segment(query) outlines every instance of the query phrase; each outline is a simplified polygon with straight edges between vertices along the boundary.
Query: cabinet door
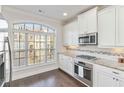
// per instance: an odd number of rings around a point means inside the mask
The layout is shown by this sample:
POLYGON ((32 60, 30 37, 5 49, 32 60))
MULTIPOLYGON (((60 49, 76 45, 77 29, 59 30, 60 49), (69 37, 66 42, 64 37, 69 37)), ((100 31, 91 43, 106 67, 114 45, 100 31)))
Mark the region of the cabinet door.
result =
POLYGON ((63 69, 63 55, 59 55, 59 68, 62 69, 63 69))
POLYGON ((116 34, 117 39, 116 37, 117 41, 117 46, 124 46, 124 6, 119 6, 117 9, 117 28, 118 26, 116 34))
POLYGON ((84 13, 78 16, 78 22, 79 30, 79 34, 83 34, 87 32, 87 17, 85 13, 84 13))
POLYGON ((105 9, 101 11, 100 12, 98 15, 98 37, 99 35, 98 39, 99 47, 114 46, 115 46, 115 33, 116 29, 115 25, 116 27, 115 21, 116 23, 115 18, 115 8, 108 8, 106 9, 105 9))
POLYGON ((120 79, 122 78, 118 79, 119 80, 118 82, 119 84, 118 83, 119 87, 124 87, 124 79, 120 79))
POLYGON ((97 8, 95 8, 93 9, 89 11, 88 11, 87 15, 87 19, 88 31, 87 33, 92 33, 97 32, 97 8))
POLYGON ((100 71, 98 71, 97 74, 97 82, 96 82, 98 87, 116 87, 117 86, 117 82, 116 82, 114 77, 111 75, 107 73, 100 71))
POLYGON ((68 73, 73 76, 74 70, 73 72, 74 68, 74 64, 72 63, 74 63, 72 58, 70 57, 68 60, 68 73))
POLYGON ((67 24, 65 27, 64 25, 63 34, 63 43, 65 46, 69 45, 70 39, 69 40, 70 36, 69 35, 70 31, 69 33, 69 28, 67 24))
POLYGON ((63 37, 64 35, 63 40, 64 38, 64 44, 65 46, 74 45, 78 45, 78 33, 77 20, 74 21, 64 26, 63 37))
POLYGON ((76 19, 74 22, 73 20, 73 23, 71 25, 71 35, 70 33, 71 37, 70 35, 71 39, 70 37, 71 45, 78 45, 78 23, 76 19))
POLYGON ((63 68, 65 72, 68 72, 68 63, 67 56, 63 56, 63 60, 64 58, 63 63, 63 68))

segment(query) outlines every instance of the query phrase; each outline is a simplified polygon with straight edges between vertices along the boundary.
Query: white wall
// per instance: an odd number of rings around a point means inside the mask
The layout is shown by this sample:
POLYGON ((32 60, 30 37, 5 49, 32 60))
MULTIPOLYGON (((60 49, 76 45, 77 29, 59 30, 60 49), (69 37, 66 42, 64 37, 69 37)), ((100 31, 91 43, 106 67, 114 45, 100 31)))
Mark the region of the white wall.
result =
POLYGON ((9 31, 11 31, 12 25, 13 23, 24 22, 31 22, 42 23, 52 27, 56 29, 57 33, 57 51, 61 51, 60 50, 62 46, 62 42, 61 44, 62 38, 61 40, 62 35, 61 37, 61 31, 62 27, 61 22, 51 19, 50 18, 38 15, 37 15, 30 13, 19 10, 8 6, 4 6, 3 9, 3 14, 8 21, 9 23, 9 31))
MULTIPOLYGON (((9 26, 9 37, 13 36, 12 35, 12 29, 13 23, 24 22, 32 22, 45 24, 52 27, 56 29, 57 41, 55 42, 57 42, 56 46, 57 50, 57 52, 61 51, 62 47, 62 38, 61 34, 62 36, 61 29, 62 27, 61 22, 45 17, 38 15, 33 14, 22 11, 8 6, 4 6, 3 9, 3 13, 4 17, 8 20, 9 26)), ((55 64, 50 64, 46 66, 32 67, 30 68, 17 71, 14 71, 13 76, 14 81, 16 79, 17 79, 21 78, 35 74, 41 73, 47 71, 58 68, 57 63, 53 63, 55 64)), ((8 76, 9 76, 7 72, 7 82, 8 80, 8 76)), ((13 46, 13 42, 11 42, 11 46, 13 46)), ((13 48, 12 51, 13 53, 13 48)))

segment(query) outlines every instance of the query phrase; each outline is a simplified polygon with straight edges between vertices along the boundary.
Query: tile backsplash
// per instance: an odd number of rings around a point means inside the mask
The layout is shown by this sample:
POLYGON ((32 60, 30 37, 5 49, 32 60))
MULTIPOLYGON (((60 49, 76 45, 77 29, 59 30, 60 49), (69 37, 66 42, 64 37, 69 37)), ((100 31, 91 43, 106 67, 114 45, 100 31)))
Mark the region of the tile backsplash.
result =
POLYGON ((91 46, 93 47, 89 46, 86 46, 82 47, 72 48, 68 47, 65 49, 70 50, 80 51, 81 53, 81 51, 84 52, 92 53, 105 55, 112 56, 119 56, 124 57, 124 48, 99 48, 96 46, 91 46))

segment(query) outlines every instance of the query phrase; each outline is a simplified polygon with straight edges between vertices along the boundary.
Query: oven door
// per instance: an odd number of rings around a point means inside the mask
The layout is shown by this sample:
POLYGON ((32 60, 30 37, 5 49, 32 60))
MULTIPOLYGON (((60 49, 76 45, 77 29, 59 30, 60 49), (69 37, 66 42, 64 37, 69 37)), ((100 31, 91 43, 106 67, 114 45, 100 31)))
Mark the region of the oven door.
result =
POLYGON ((83 65, 81 65, 77 63, 75 63, 74 66, 74 72, 75 78, 79 79, 79 80, 83 82, 81 83, 84 83, 90 86, 92 86, 93 82, 92 84, 92 77, 93 79, 92 74, 93 76, 92 72, 93 74, 92 69, 93 68, 89 68, 83 65), (81 72, 79 66, 80 68, 80 66, 84 68, 82 70, 81 72), (80 73, 82 72, 82 77, 80 73))
POLYGON ((90 82, 92 81, 92 69, 85 67, 84 68, 83 72, 84 70, 84 79, 85 79, 90 82))

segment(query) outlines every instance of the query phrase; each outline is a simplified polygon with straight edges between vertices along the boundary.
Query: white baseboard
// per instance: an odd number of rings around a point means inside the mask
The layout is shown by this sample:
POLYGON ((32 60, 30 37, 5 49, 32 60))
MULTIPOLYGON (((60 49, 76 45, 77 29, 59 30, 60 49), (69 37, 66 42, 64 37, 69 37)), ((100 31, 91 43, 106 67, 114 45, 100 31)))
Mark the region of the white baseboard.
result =
MULTIPOLYGON (((59 68, 57 67, 59 66, 55 63, 53 64, 46 65, 44 66, 34 67, 27 69, 16 71, 13 72, 12 76, 12 80, 16 80, 19 79, 30 76, 38 74, 52 70, 59 68)), ((10 81, 9 80, 9 73, 7 73, 6 76, 6 82, 10 81)))

